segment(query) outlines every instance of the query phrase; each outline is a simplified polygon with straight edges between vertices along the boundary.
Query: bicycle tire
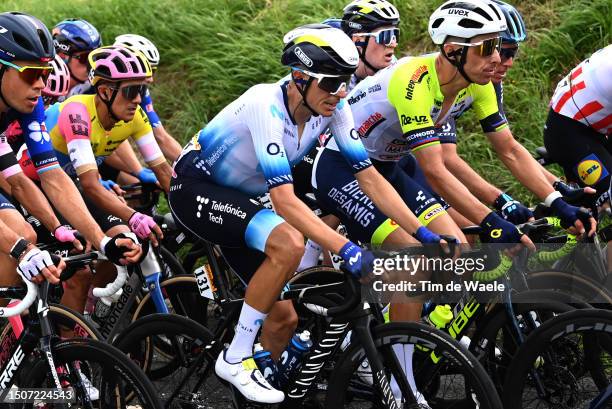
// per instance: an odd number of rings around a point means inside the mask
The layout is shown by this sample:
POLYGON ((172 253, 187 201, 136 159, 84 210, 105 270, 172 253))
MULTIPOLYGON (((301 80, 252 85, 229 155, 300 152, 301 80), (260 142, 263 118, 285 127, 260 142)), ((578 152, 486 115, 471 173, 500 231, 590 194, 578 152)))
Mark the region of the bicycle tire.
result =
MULTIPOLYGON (((523 402, 526 384, 530 383, 533 378, 532 373, 537 373, 545 382, 543 386, 553 388, 557 385, 561 387, 548 393, 547 400, 557 397, 564 399, 576 397, 568 394, 576 384, 574 381, 579 374, 579 369, 576 365, 580 362, 565 356, 560 360, 555 359, 554 352, 567 352, 568 348, 575 346, 574 352, 580 352, 580 347, 564 337, 576 335, 592 334, 597 331, 597 335, 605 338, 605 351, 588 350, 586 343, 583 350, 585 356, 591 361, 588 365, 592 365, 593 355, 600 353, 607 354, 607 373, 612 372, 609 358, 612 353, 612 311, 597 309, 587 309, 565 313, 545 323, 530 335, 522 347, 508 370, 509 375, 504 384, 503 401, 506 408, 521 409, 526 407, 523 402), (565 373, 555 371, 561 370, 564 364, 572 366, 565 368, 565 373)), ((588 399, 584 402, 571 401, 567 403, 558 400, 550 403, 557 409, 569 408, 573 409, 586 408, 590 406, 590 399, 581 391, 579 399, 588 399)), ((594 391, 590 398, 594 398, 598 391, 594 391)), ((539 408, 552 407, 538 405, 539 408)))
POLYGON ((571 273, 559 270, 544 270, 540 271, 527 272, 526 278, 529 289, 542 289, 560 291, 580 297, 584 301, 589 303, 606 304, 612 304, 612 294, 599 283, 594 280, 579 273, 571 273))
MULTIPOLYGON (((435 345, 436 350, 445 357, 438 365, 448 362, 458 363, 466 376, 463 381, 468 380, 475 397, 470 395, 472 402, 469 402, 467 395, 461 399, 461 408, 502 409, 501 402, 494 386, 484 369, 473 355, 466 350, 445 333, 422 324, 402 322, 403 323, 390 323, 377 326, 372 329, 373 338, 378 349, 390 348, 391 343, 415 344, 415 357, 413 361, 416 369, 417 354, 428 359, 430 352, 418 352, 420 347, 431 347, 435 345), (478 401, 479 407, 474 401, 474 397, 478 401)), ((340 358, 330 378, 325 405, 327 409, 345 408, 347 404, 351 404, 351 381, 355 375, 357 367, 361 364, 365 353, 361 345, 353 343, 340 358)), ((420 376, 418 369, 413 373, 422 393, 428 382, 434 382, 434 379, 425 379, 420 376)), ((431 396, 426 396, 432 408, 448 408, 446 400, 438 404, 439 399, 433 400, 431 396)), ((383 366, 387 367, 383 361, 383 366)))
POLYGON ((204 348, 213 341, 213 336, 206 328, 183 316, 164 314, 153 314, 141 318, 128 326, 116 339, 113 344, 139 366, 158 386, 158 393, 166 408, 179 408, 190 405, 196 408, 198 403, 206 407, 206 399, 219 399, 224 390, 215 376, 209 376, 214 369, 215 358, 204 348), (163 354, 155 345, 155 339, 162 339, 171 340, 174 336, 175 344, 180 347, 180 351, 170 348, 165 348, 163 354), (170 399, 175 392, 179 393, 176 398, 170 399), (201 386, 206 381, 205 391, 201 386), (178 357, 186 358, 183 363, 178 357))
MULTIPOLYGON (((71 364, 70 368, 76 367, 92 380, 92 384, 96 385, 100 393, 100 399, 93 402, 95 408, 125 408, 128 402, 134 407, 157 409, 163 408, 158 398, 155 388, 138 366, 129 360, 116 348, 106 343, 92 339, 74 338, 68 340, 58 341, 52 345, 52 353, 56 367, 71 364), (129 402, 124 395, 116 396, 112 393, 118 389, 122 390, 133 397, 129 402), (126 378, 114 383, 117 377, 126 378), (97 380, 99 366, 101 379, 97 380), (138 402, 132 402, 136 398, 138 402)), ((31 370, 29 374, 20 374, 20 378, 26 380, 21 386, 30 388, 49 387, 54 384, 48 372, 48 363, 44 360, 39 360, 31 370)), ((73 380, 75 373, 67 370, 59 376, 62 382, 73 380)), ((13 404, 13 408, 32 408, 32 404, 13 404)), ((74 380, 70 385, 79 385, 74 380)), ((77 386, 74 391, 79 391, 77 386)))
MULTIPOLYGON (((480 358, 483 366, 500 392, 506 377, 507 370, 517 352, 520 347, 513 329, 508 320, 507 314, 502 306, 491 311, 486 323, 474 334, 469 350, 480 358)), ((512 305, 522 334, 526 337, 532 330, 530 321, 525 319, 526 314, 536 314, 537 320, 535 324, 539 325, 543 321, 550 319, 556 315, 575 310, 572 306, 564 303, 551 301, 542 298, 540 303, 528 303, 518 302, 512 305)), ((535 320, 534 316, 530 317, 535 320)))
POLYGON ((188 275, 182 264, 174 254, 162 244, 160 247, 159 252, 163 266, 162 267, 165 271, 165 277, 171 277, 179 275, 188 275))
MULTIPOLYGON (((197 284, 196 278, 192 275, 177 275, 160 282, 160 287, 164 295, 168 308, 172 313, 190 318, 203 326, 207 326, 208 322, 208 316, 209 300, 201 296, 197 284)), ((140 317, 156 313, 156 309, 151 297, 151 293, 147 293, 140 300, 137 305, 131 321, 134 322, 140 317)))

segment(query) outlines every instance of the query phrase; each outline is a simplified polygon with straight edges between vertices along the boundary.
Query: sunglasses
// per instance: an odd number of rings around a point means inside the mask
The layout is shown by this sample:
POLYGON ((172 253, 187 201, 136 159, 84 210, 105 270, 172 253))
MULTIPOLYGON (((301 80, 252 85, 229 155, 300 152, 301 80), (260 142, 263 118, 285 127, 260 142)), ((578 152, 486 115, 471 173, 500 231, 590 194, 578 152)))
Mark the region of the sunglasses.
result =
POLYGON ((351 80, 351 75, 334 76, 330 76, 323 74, 316 74, 304 71, 305 73, 317 79, 318 85, 319 88, 333 95, 337 94, 343 90, 347 90, 351 80))
POLYGON ((135 85, 125 86, 118 89, 121 91, 123 97, 127 100, 131 101, 135 99, 139 94, 141 98, 144 98, 148 88, 147 84, 141 84, 139 85, 135 85))
POLYGON ((79 53, 76 53, 71 55, 70 58, 73 59, 77 60, 80 64, 84 65, 88 65, 89 62, 88 61, 89 52, 83 52, 79 53))
POLYGON ((501 37, 497 37, 474 43, 450 42, 450 44, 459 45, 470 47, 477 47, 477 51, 479 55, 483 57, 490 56, 497 50, 501 54, 501 41, 502 43, 501 37))
POLYGON ((356 35, 360 35, 370 37, 374 37, 376 42, 381 45, 390 46, 393 42, 397 43, 399 38, 400 32, 400 28, 389 28, 387 29, 383 29, 376 32, 370 33, 360 33, 356 35))
POLYGON ((49 75, 53 72, 53 67, 49 66, 20 66, 10 62, 0 59, 0 64, 8 66, 18 71, 20 76, 26 83, 33 84, 38 81, 40 77, 46 85, 49 75))
POLYGON ((516 59, 517 57, 519 48, 517 47, 514 47, 510 48, 501 48, 499 52, 500 52, 500 56, 502 61, 505 61, 511 59, 516 59))

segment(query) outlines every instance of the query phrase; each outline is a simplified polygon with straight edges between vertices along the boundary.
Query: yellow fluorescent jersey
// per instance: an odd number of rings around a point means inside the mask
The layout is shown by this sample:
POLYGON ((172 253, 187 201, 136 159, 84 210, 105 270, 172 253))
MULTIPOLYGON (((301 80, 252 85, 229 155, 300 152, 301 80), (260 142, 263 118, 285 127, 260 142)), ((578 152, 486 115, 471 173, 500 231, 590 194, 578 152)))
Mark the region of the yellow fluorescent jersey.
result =
POLYGON ((45 121, 47 125, 53 146, 56 151, 61 165, 69 175, 76 176, 90 170, 94 169, 124 141, 130 136, 134 139, 144 159, 149 166, 154 166, 166 161, 155 139, 148 118, 139 105, 133 120, 128 122, 118 121, 110 131, 105 130, 99 120, 94 101, 95 95, 75 95, 61 103, 55 104, 47 109, 45 121))
POLYGON ((383 161, 397 161, 411 150, 415 151, 439 143, 439 135, 445 122, 452 117, 457 118, 470 107, 474 109, 484 132, 492 132, 502 130, 507 124, 506 119, 499 110, 495 91, 492 82, 485 85, 472 84, 460 91, 450 109, 442 116, 440 115, 444 97, 441 91, 435 66, 435 60, 439 53, 415 57, 406 57, 360 82, 348 95, 347 100, 352 110, 356 127, 371 158, 383 161))

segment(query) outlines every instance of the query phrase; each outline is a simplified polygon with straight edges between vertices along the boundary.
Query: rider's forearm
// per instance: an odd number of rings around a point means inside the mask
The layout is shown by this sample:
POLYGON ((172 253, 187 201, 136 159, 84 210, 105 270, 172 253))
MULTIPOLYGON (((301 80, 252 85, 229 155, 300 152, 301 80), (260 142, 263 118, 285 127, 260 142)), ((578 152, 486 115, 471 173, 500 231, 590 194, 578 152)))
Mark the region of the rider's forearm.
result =
POLYGON ((309 207, 294 195, 292 185, 287 184, 273 188, 270 192, 275 211, 293 227, 299 231, 306 237, 314 241, 325 248, 329 249, 336 253, 347 243, 347 239, 333 230, 328 226, 308 208, 309 207))
POLYGON ((97 248, 105 234, 96 223, 87 209, 85 204, 77 188, 68 175, 62 169, 54 169, 43 173, 40 178, 42 188, 51 202, 62 216, 89 241, 97 248))
POLYGON ((153 129, 154 136, 165 158, 173 162, 178 158, 182 150, 181 146, 166 130, 161 124, 153 129))
POLYGON ((447 168, 474 196, 484 203, 493 204, 494 202, 502 192, 502 191, 491 184, 484 179, 476 172, 461 158, 457 154, 447 159, 446 154, 444 162, 447 168))
POLYGON ((170 165, 164 160, 162 163, 152 166, 151 167, 157 178, 162 188, 168 193, 169 191, 170 181, 172 174, 172 169, 170 165))
POLYGON ((29 213, 35 217, 52 233, 60 224, 60 223, 46 198, 34 183, 23 173, 19 173, 8 178, 8 181, 11 185, 12 194, 17 200, 29 213))
POLYGON ((132 148, 128 140, 126 140, 120 144, 110 156, 105 159, 105 163, 117 169, 133 175, 138 174, 143 168, 132 148))
POLYGON ((362 190, 383 213, 396 222, 405 230, 410 234, 415 233, 418 228, 422 226, 418 219, 407 206, 398 193, 381 174, 372 167, 370 167, 360 172, 355 175, 362 190))
POLYGON ((0 219, 0 252, 6 254, 10 254, 11 250, 19 238, 19 235, 11 229, 0 219))
POLYGON ((542 167, 520 143, 514 141, 511 148, 499 154, 501 160, 514 176, 518 179, 520 183, 541 199, 545 199, 548 195, 554 191, 552 184, 547 175, 542 171, 542 167))
POLYGON ((85 195, 94 202, 94 204, 103 210, 123 220, 127 223, 135 211, 120 201, 116 195, 107 190, 93 178, 89 178, 86 180, 82 178, 81 183, 85 195))
POLYGON ((540 169, 544 176, 551 185, 555 182, 560 180, 561 179, 557 176, 553 174, 541 165, 538 162, 538 164, 540 167, 540 169))
POLYGON ((461 214, 469 219, 479 223, 492 211, 483 204, 444 166, 424 166, 419 162, 431 187, 447 202, 461 214))

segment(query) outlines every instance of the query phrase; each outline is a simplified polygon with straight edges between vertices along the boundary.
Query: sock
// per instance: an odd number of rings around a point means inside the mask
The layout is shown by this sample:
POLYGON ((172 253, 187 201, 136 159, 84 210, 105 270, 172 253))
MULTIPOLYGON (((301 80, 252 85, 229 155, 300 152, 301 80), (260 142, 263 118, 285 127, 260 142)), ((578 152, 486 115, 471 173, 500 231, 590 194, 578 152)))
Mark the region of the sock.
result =
MULTIPOLYGON (((405 374, 406 374, 407 380, 417 400, 417 403, 427 403, 424 397, 417 389, 414 377, 412 361, 414 350, 414 344, 393 344, 392 347, 405 374)), ((402 398, 402 392, 394 376, 392 378, 391 383, 391 387, 393 394, 396 399, 402 398)))
POLYGON ((236 363, 242 361, 242 359, 253 355, 253 347, 255 339, 267 315, 254 309, 245 302, 242 307, 239 319, 235 329, 235 335, 226 353, 225 358, 228 363, 236 363))
POLYGON ((307 268, 315 266, 318 264, 319 259, 322 249, 318 244, 309 239, 305 246, 305 251, 298 268, 298 271, 301 271, 307 268))

